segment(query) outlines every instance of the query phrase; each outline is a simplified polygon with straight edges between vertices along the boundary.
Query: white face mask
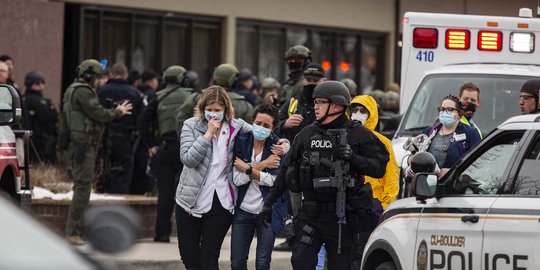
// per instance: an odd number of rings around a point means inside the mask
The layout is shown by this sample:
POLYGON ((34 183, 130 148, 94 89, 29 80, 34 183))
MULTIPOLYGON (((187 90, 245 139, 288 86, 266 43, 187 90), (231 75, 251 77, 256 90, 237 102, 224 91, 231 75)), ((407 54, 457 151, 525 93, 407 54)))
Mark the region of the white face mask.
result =
POLYGON ((363 114, 359 112, 358 112, 351 114, 351 120, 355 121, 359 121, 363 123, 364 125, 368 118, 368 114, 363 114))

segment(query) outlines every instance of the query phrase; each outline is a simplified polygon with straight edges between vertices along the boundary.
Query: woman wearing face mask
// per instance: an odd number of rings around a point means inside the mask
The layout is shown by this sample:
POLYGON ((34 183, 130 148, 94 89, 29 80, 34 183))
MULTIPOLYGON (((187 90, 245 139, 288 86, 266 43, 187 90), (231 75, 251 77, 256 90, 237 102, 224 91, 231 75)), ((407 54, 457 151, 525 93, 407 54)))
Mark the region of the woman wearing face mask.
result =
POLYGON ((238 188, 238 198, 232 224, 231 247, 231 269, 247 269, 247 261, 251 242, 255 233, 257 237, 257 246, 255 264, 255 269, 270 269, 271 256, 276 236, 283 228, 283 220, 287 211, 287 203, 284 198, 280 198, 273 208, 274 219, 272 225, 264 224, 263 219, 258 216, 263 206, 266 197, 279 171, 283 158, 272 153, 271 148, 279 139, 272 131, 277 124, 278 118, 278 109, 271 104, 263 104, 256 108, 254 114, 253 131, 237 136, 235 144, 234 183, 238 188))
POLYGON ((455 162, 459 159, 480 140, 479 134, 475 129, 460 122, 463 112, 462 105, 457 97, 449 95, 444 98, 441 104, 437 109, 439 113, 439 118, 434 125, 426 129, 424 133, 429 137, 431 142, 427 151, 434 156, 440 169, 440 178, 444 175, 455 162))
MULTIPOLYGON (((176 217, 179 249, 181 257, 186 269, 218 269, 218 262, 221 246, 225 236, 231 224, 237 194, 237 190, 233 182, 233 154, 235 135, 251 131, 251 126, 240 119, 235 119, 233 106, 227 93, 222 87, 212 86, 204 90, 196 108, 196 116, 185 121, 182 129, 180 143, 180 157, 184 166, 176 192, 176 217)), ((273 153, 279 155, 285 153, 289 146, 289 142, 272 146, 273 153)))

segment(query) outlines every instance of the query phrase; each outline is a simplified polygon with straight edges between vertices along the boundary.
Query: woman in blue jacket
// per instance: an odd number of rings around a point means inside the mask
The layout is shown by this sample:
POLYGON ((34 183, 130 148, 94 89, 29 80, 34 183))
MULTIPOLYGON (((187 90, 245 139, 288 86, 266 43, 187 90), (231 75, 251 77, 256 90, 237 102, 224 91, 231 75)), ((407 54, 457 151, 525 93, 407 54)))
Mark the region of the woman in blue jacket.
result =
POLYGON ((272 133, 277 124, 278 118, 278 109, 271 104, 263 104, 256 108, 254 114, 253 131, 237 136, 235 144, 235 157, 233 175, 234 184, 238 187, 238 197, 232 224, 231 251, 231 269, 236 270, 247 270, 247 262, 251 243, 255 232, 257 236, 257 244, 255 264, 257 270, 270 269, 271 256, 276 235, 281 231, 283 220, 287 211, 287 202, 282 197, 273 207, 273 221, 270 227, 259 216, 270 188, 273 184, 283 160, 283 156, 279 156, 272 153, 272 146, 280 139, 272 133))
POLYGON ((439 114, 439 118, 434 125, 428 128, 424 132, 431 141, 427 151, 435 157, 437 164, 441 170, 439 176, 442 177, 456 161, 457 161, 480 140, 479 134, 475 129, 460 122, 460 119, 463 114, 462 107, 458 97, 448 95, 442 101, 441 106, 437 108, 439 114))

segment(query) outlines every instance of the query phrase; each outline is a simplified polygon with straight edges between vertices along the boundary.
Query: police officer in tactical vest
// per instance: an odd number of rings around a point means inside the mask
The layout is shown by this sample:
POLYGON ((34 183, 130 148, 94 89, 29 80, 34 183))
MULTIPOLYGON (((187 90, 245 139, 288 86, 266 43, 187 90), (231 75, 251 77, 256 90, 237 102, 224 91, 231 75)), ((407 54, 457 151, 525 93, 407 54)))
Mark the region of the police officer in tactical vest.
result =
POLYGON ((231 99, 234 108, 235 116, 242 119, 247 122, 251 124, 254 110, 252 105, 245 99, 245 97, 237 93, 233 90, 235 86, 238 82, 238 78, 239 72, 235 65, 229 64, 221 64, 214 70, 212 80, 212 84, 221 86, 221 87, 225 88, 231 99))
POLYGON ((77 78, 66 90, 63 97, 63 112, 69 136, 68 148, 66 153, 70 159, 73 181, 73 197, 69 208, 66 229, 66 234, 69 241, 75 244, 82 244, 81 231, 81 223, 84 210, 88 203, 91 191, 91 186, 94 174, 96 148, 98 140, 104 124, 125 115, 131 114, 132 105, 126 101, 111 109, 105 109, 100 103, 95 91, 95 87, 99 78, 105 71, 104 67, 96 60, 90 59, 82 62, 77 68, 77 78))
POLYGON ((158 91, 155 98, 145 108, 138 121, 137 126, 142 139, 147 148, 151 159, 150 163, 151 173, 157 179, 158 197, 157 214, 154 241, 159 242, 169 242, 171 230, 171 219, 175 203, 174 199, 176 188, 176 182, 182 169, 182 165, 180 160, 179 145, 176 128, 175 117, 178 109, 193 93, 194 89, 186 87, 188 84, 186 77, 187 72, 183 66, 174 65, 167 68, 163 73, 164 89, 158 91), (158 125, 159 136, 157 137, 151 132, 152 126, 156 121, 158 125))
POLYGON ((303 87, 302 80, 302 75, 307 65, 311 63, 312 59, 312 54, 310 49, 302 45, 296 45, 289 48, 285 53, 285 60, 289 68, 289 72, 288 79, 284 82, 282 90, 279 96, 280 104, 282 104, 289 100, 296 95, 301 91, 303 87))
POLYGON ((104 190, 106 193, 123 194, 129 194, 132 181, 132 175, 134 163, 134 146, 137 140, 136 124, 143 107, 142 98, 142 93, 137 89, 128 84, 127 78, 129 74, 127 68, 124 64, 117 63, 112 66, 109 80, 100 90, 98 96, 102 105, 105 107, 128 100, 133 106, 132 114, 128 116, 117 119, 108 124, 108 136, 105 154, 110 156, 104 160, 110 163, 105 165, 111 169, 103 173, 109 174, 104 177, 104 190))
POLYGON ((351 269, 351 252, 353 233, 369 231, 376 227, 377 217, 372 209, 372 192, 369 184, 364 184, 363 176, 382 177, 389 159, 388 153, 384 146, 372 132, 358 123, 350 121, 345 113, 350 103, 351 99, 348 89, 343 83, 335 81, 327 81, 316 86, 313 96, 315 106, 316 122, 302 129, 295 139, 286 160, 285 166, 281 169, 263 209, 263 215, 267 221, 271 220, 271 211, 274 200, 287 188, 295 192, 302 192, 304 197, 300 211, 295 220, 295 236, 291 261, 294 269, 315 269, 317 262, 317 255, 322 244, 326 245, 329 269, 351 269))

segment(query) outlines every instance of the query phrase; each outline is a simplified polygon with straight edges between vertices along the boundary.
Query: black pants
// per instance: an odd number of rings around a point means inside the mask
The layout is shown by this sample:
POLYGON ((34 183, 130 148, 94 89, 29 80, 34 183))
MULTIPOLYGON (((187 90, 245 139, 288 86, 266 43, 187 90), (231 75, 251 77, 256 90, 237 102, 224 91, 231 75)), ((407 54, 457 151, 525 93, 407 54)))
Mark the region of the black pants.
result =
POLYGON ((132 180, 130 188, 130 194, 136 194, 141 195, 152 191, 154 186, 154 179, 147 175, 146 172, 147 163, 149 158, 147 148, 139 141, 134 153, 133 166, 133 173, 132 180))
POLYGON ((157 215, 156 219, 155 236, 162 237, 166 237, 170 236, 171 230, 171 219, 175 203, 175 197, 178 178, 181 172, 182 168, 179 155, 179 142, 175 140, 171 140, 162 144, 154 157, 153 157, 150 165, 152 174, 157 179, 158 193, 157 215))
POLYGON ((178 245, 181 257, 186 269, 201 269, 206 270, 210 269, 215 270, 219 269, 218 263, 220 250, 226 234, 232 222, 232 214, 227 210, 222 207, 216 193, 214 193, 212 206, 211 210, 200 218, 194 217, 190 215, 178 205, 176 207, 176 218, 178 237, 178 245))
POLYGON ((115 135, 111 135, 111 150, 110 154, 111 160, 110 174, 105 185, 105 192, 116 194, 129 194, 131 184, 133 167, 133 158, 131 136, 129 135, 113 134, 115 135))
POLYGON ((339 269, 351 270, 351 266, 352 238, 353 234, 346 224, 342 225, 341 246, 341 253, 337 254, 338 244, 338 232, 339 228, 335 211, 335 204, 326 204, 324 207, 316 203, 307 206, 305 201, 298 214, 295 227, 296 236, 293 247, 291 262, 294 269, 301 269, 312 270, 316 268, 318 258, 318 254, 323 243, 324 243, 327 251, 328 265, 328 270, 339 269))

